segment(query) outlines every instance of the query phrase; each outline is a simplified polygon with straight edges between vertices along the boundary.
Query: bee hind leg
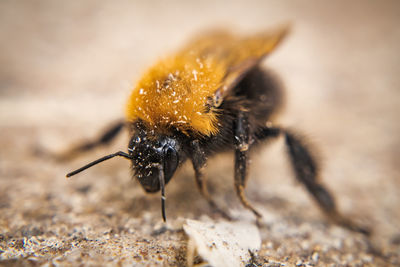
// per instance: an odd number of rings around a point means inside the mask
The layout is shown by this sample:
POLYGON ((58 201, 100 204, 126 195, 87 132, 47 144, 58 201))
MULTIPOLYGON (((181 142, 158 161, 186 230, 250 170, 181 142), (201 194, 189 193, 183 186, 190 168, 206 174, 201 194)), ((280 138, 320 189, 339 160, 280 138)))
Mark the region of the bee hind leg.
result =
POLYGON ((349 219, 340 214, 337 209, 333 196, 329 192, 318 179, 319 169, 316 161, 313 157, 302 138, 286 130, 282 130, 284 133, 286 146, 287 146, 291 164, 297 178, 306 188, 311 194, 322 210, 327 216, 331 220, 335 223, 353 231, 361 233, 365 235, 370 235, 370 230, 356 224, 349 219))

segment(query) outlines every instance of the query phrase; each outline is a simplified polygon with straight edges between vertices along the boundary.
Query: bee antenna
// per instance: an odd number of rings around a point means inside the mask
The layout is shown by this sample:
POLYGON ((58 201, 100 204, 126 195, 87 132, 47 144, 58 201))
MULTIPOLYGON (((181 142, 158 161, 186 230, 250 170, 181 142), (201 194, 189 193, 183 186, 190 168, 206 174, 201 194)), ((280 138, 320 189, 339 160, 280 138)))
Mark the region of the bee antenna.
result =
POLYGON ((159 172, 159 179, 161 191, 161 201, 162 217, 164 222, 166 222, 165 202, 166 199, 165 194, 165 185, 164 170, 162 164, 157 163, 156 166, 158 168, 159 172))
POLYGON ((132 156, 122 151, 118 151, 118 152, 105 156, 94 161, 76 170, 71 172, 66 175, 67 178, 77 174, 95 165, 104 161, 112 158, 116 156, 120 156, 131 160, 133 159, 132 156))

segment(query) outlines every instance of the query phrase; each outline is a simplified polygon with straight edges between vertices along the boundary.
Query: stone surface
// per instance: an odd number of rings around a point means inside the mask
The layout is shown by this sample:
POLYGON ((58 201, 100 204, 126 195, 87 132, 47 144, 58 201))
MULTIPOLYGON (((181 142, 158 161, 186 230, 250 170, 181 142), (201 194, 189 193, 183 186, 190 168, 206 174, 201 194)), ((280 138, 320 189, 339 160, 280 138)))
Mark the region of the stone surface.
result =
POLYGON ((187 220, 183 226, 185 232, 188 236, 188 245, 187 262, 189 265, 194 263, 195 255, 199 256, 205 261, 212 266, 241 266, 245 265, 252 260, 252 253, 260 250, 261 242, 260 231, 254 223, 242 221, 217 221, 213 220, 202 222, 203 221, 187 220))
MULTIPOLYGON (((0 7, 0 265, 34 266, 43 264, 56 265, 186 266, 188 239, 182 228, 186 219, 205 221, 222 219, 213 213, 197 191, 190 165, 184 166, 167 187, 167 225, 162 223, 159 195, 146 195, 131 177, 128 161, 116 159, 95 167, 71 179, 66 179, 65 174, 87 162, 114 151, 126 149, 128 136, 124 134, 108 148, 101 148, 70 161, 60 163, 37 153, 43 150, 60 151, 79 141, 95 137, 101 129, 123 114, 125 102, 133 83, 149 65, 167 51, 172 51, 189 38, 204 29, 226 27, 242 32, 255 32, 283 22, 292 21, 293 32, 279 50, 265 61, 265 65, 280 75, 286 86, 287 103, 280 120, 281 124, 302 131, 318 151, 322 167, 321 179, 334 194, 341 211, 360 223, 371 226, 374 231, 371 243, 382 251, 386 258, 382 259, 371 253, 365 238, 329 223, 302 187, 296 183, 288 166, 282 140, 268 144, 253 155, 250 176, 245 193, 264 216, 259 228, 262 240, 261 249, 253 256, 253 264, 268 266, 376 266, 400 264, 400 182, 399 145, 400 53, 399 2, 394 1, 234 1, 230 3, 209 1, 87 1, 83 2, 25 1, 2 0, 0 7)), ((242 208, 233 191, 233 155, 223 155, 209 160, 207 169, 211 191, 217 202, 241 221, 255 223, 253 215, 242 208)))

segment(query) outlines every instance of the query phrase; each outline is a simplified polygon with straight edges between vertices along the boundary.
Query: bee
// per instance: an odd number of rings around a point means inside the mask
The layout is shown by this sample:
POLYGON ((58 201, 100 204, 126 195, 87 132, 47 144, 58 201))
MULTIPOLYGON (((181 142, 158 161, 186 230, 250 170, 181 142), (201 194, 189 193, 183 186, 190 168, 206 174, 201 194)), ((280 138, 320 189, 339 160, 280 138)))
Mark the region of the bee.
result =
POLYGON ((121 157, 131 161, 133 173, 147 193, 161 192, 161 204, 162 218, 166 222, 165 203, 165 187, 172 178, 176 170, 187 160, 191 161, 194 169, 196 183, 202 195, 212 207, 228 217, 213 201, 207 189, 205 171, 206 160, 217 153, 225 151, 234 151, 234 184, 239 201, 257 217, 262 216, 246 198, 245 191, 250 154, 252 150, 263 142, 283 136, 295 176, 306 188, 325 214, 335 222, 350 229, 367 234, 368 230, 358 226, 338 212, 332 194, 326 189, 318 178, 319 170, 317 163, 303 138, 298 134, 276 124, 274 118, 282 103, 282 89, 270 73, 260 67, 260 63, 275 50, 289 32, 289 26, 284 26, 250 36, 239 36, 223 31, 210 32, 193 40, 176 53, 163 59, 148 69, 131 92, 126 108, 126 118, 112 126, 99 139, 74 148, 70 152, 81 152, 108 143, 126 126, 130 132, 130 139, 127 152, 121 151, 100 158, 68 174, 69 178, 96 164, 115 157, 121 157))

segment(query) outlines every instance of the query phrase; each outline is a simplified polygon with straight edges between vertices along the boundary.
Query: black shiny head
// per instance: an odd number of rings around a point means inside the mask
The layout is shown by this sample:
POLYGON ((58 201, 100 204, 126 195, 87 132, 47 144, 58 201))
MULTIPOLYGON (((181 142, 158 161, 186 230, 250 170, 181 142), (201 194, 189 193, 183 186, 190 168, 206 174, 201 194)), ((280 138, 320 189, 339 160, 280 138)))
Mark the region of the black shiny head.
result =
POLYGON ((131 159, 133 172, 146 192, 153 193, 161 190, 161 194, 162 216, 164 221, 166 221, 165 208, 165 186, 170 180, 174 174, 180 162, 179 152, 181 151, 181 147, 179 143, 176 139, 162 135, 147 135, 147 132, 139 132, 131 138, 128 149, 129 155, 131 159))
POLYGON ((161 190, 160 173, 161 171, 163 175, 165 184, 169 182, 176 170, 179 164, 179 156, 180 146, 176 139, 161 135, 156 137, 149 138, 145 135, 139 135, 139 134, 132 137, 128 149, 129 154, 132 160, 132 168, 135 175, 147 193, 148 192, 152 193, 161 190))
POLYGON ((121 151, 100 158, 66 175, 68 177, 75 175, 97 164, 117 156, 125 158, 131 161, 134 173, 146 192, 157 192, 161 190, 162 217, 166 222, 165 207, 165 186, 170 180, 178 167, 179 163, 183 161, 182 156, 180 159, 181 146, 180 144, 176 139, 162 135, 151 135, 150 139, 145 131, 140 131, 131 138, 128 149, 128 153, 121 151))

